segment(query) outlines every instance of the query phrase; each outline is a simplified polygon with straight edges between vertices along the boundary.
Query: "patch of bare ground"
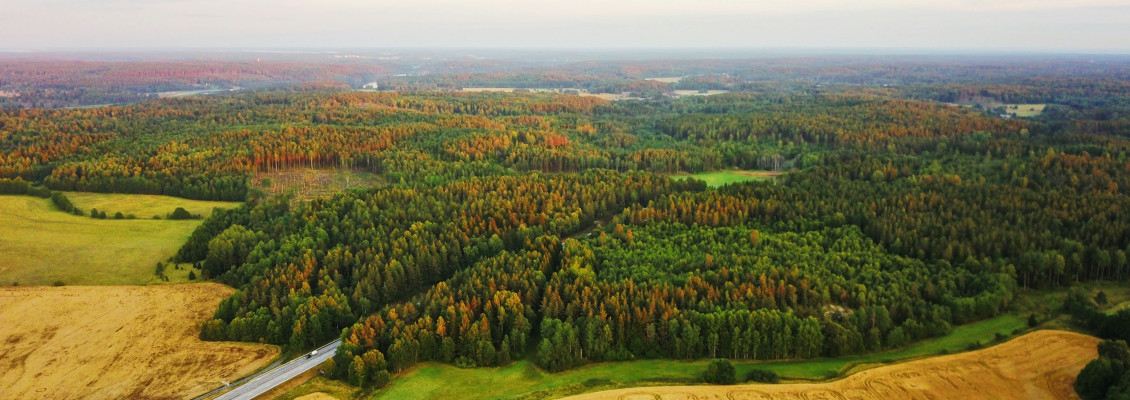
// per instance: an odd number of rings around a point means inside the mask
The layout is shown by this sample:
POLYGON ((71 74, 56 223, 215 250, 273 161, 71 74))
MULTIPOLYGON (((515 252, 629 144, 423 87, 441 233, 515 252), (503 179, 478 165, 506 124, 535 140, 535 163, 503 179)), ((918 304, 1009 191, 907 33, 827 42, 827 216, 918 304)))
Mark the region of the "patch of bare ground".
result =
POLYGON ((349 170, 300 168, 257 173, 253 177, 251 183, 254 188, 260 190, 269 195, 292 195, 294 200, 300 201, 328 197, 354 187, 370 187, 384 183, 377 175, 366 172, 349 170))
POLYGON ((1097 338, 1085 335, 1062 331, 1037 331, 987 349, 914 361, 866 370, 834 382, 810 384, 762 384, 723 386, 679 386, 632 388, 591 393, 565 398, 569 400, 690 399, 748 400, 773 399, 803 400, 954 399, 1016 400, 1025 399, 1078 399, 1072 386, 1079 371, 1097 355, 1097 338))
POLYGON ((80 287, 0 287, 0 336, 4 341, 0 351, 0 398, 27 399, 169 399, 191 398, 251 373, 269 363, 278 356, 279 350, 273 346, 219 342, 204 342, 198 339, 201 321, 213 314, 219 302, 234 291, 229 287, 212 283, 148 286, 80 287))
POLYGON ((739 175, 742 175, 760 178, 775 178, 779 176, 784 175, 787 171, 754 171, 736 170, 732 173, 739 175))

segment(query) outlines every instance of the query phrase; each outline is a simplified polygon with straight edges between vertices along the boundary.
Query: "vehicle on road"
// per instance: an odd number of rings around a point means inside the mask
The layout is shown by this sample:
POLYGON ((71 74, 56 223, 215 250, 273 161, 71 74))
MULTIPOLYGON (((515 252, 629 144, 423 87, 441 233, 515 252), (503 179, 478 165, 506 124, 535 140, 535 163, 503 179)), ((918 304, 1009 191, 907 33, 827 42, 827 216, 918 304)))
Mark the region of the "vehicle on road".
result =
POLYGON ((312 351, 312 352, 305 355, 305 358, 310 358, 313 356, 317 355, 318 351, 316 350, 312 351))

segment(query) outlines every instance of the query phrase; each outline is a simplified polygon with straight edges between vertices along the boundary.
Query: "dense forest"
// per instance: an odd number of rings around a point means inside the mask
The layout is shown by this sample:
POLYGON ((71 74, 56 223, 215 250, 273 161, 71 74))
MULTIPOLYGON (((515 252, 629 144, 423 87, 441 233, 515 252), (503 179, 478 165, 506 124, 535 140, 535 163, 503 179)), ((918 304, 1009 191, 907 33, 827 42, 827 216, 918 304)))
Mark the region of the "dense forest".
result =
MULTIPOLYGON (((781 86, 769 82, 801 61, 729 63, 696 67, 740 77, 735 82, 702 76, 677 85, 721 85, 735 94, 618 102, 573 95, 473 93, 437 91, 357 92, 338 85, 313 85, 83 109, 11 109, 0 114, 0 190, 46 196, 55 190, 162 194, 201 199, 246 201, 241 207, 213 212, 180 250, 176 261, 198 264, 207 277, 238 288, 203 325, 202 339, 274 343, 299 351, 339 338, 344 341, 333 361, 333 375, 356 385, 383 385, 404 368, 425 360, 468 366, 496 366, 527 358, 550 372, 594 362, 654 358, 793 359, 872 352, 946 334, 955 326, 1005 313, 1018 290, 1066 287, 1080 281, 1125 280, 1130 274, 1130 186, 1124 68, 1105 72, 1070 58, 1046 65, 1047 78, 1022 78, 1024 68, 1009 62, 980 75, 951 61, 844 60, 801 68, 797 76, 828 75, 830 81, 794 79, 781 86), (303 202, 267 197, 251 188, 252 174, 304 168, 341 169, 377 174, 386 183, 303 202), (712 188, 686 174, 733 169, 782 171, 781 177, 712 188), (976 97, 1011 103, 1049 103, 1047 113, 1029 118, 1003 118, 991 110, 953 105, 976 97), (883 87, 880 79, 860 83, 882 62, 892 62, 885 78, 907 87, 883 87)), ((495 71, 388 80, 407 89, 449 89, 446 82, 482 84, 521 73, 495 71)), ((634 74, 681 74, 688 67, 646 62, 634 74)), ((612 73, 604 65, 589 65, 593 77, 612 73)))

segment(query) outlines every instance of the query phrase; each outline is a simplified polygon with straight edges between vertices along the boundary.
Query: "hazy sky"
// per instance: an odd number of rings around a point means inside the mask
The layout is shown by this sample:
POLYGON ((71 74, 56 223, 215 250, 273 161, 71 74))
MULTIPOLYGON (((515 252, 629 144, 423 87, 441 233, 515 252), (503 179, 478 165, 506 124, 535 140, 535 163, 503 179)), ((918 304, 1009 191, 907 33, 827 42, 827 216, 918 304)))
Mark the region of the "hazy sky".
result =
POLYGON ((740 47, 763 48, 897 48, 971 50, 1130 52, 1130 0, 577 0, 400 0, 332 0, 310 1, 286 0, 5 0, 0 15, 0 49, 95 48, 196 48, 489 47, 740 47))

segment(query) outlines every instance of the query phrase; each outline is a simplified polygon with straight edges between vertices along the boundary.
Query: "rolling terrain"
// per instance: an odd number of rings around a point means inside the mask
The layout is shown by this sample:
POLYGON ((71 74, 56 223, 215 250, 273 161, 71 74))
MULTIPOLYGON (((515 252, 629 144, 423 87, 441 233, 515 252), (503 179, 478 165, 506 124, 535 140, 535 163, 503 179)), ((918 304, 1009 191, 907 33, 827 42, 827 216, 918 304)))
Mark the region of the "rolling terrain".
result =
MULTIPOLYGON (((197 220, 161 220, 139 219, 130 220, 98 219, 73 215, 56 210, 50 200, 27 196, 0 196, 0 246, 0 282, 4 285, 51 285, 60 282, 67 285, 133 285, 156 281, 155 265, 170 258, 201 222, 197 220)), ((76 207, 101 206, 110 211, 135 209, 154 210, 152 206, 133 205, 119 200, 133 195, 85 195, 76 197, 76 207), (100 199, 106 197, 118 199, 110 203, 100 199)), ((169 213, 179 204, 191 202, 187 200, 176 199, 160 209, 167 209, 169 213)))

